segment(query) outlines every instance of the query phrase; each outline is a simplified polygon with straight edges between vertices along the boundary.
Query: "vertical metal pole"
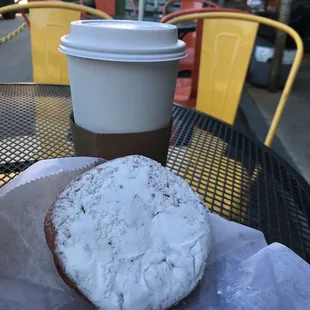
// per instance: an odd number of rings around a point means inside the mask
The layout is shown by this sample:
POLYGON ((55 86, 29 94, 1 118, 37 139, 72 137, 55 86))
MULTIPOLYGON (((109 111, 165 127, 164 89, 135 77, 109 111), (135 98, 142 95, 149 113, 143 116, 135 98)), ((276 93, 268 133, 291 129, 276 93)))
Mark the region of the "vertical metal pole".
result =
POLYGON ((115 0, 116 4, 116 15, 123 16, 125 15, 125 9, 126 1, 124 0, 115 0))
POLYGON ((220 7, 224 7, 225 3, 225 0, 219 0, 218 3, 218 4, 220 7))
POLYGON ((139 0, 138 13, 138 20, 141 21, 143 20, 144 14, 144 1, 146 0, 139 0))
MULTIPOLYGON (((274 51, 274 55, 272 61, 272 65, 270 77, 269 82, 269 91, 274 92, 278 91, 278 84, 281 72, 282 58, 285 47, 287 35, 286 33, 278 30, 276 36, 274 51)), ((288 24, 290 19, 291 7, 293 0, 281 0, 279 11, 279 21, 285 24, 288 24)))

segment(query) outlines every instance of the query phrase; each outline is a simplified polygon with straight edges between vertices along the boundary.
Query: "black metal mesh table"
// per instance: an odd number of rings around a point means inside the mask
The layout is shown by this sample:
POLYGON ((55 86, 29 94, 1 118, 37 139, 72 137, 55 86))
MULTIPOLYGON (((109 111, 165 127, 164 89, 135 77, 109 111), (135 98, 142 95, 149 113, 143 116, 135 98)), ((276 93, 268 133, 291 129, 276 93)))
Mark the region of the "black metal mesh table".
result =
MULTIPOLYGON (((265 235, 267 242, 280 242, 288 246, 310 263, 310 187, 297 172, 271 150, 241 134, 228 125, 198 112, 179 106, 173 106, 173 128, 167 164, 167 168, 184 178, 200 195, 212 212, 262 231, 265 235)), ((68 119, 71 109, 70 88, 65 86, 8 84, 0 86, 0 187, 38 160, 43 159, 71 156, 74 154, 68 119)))

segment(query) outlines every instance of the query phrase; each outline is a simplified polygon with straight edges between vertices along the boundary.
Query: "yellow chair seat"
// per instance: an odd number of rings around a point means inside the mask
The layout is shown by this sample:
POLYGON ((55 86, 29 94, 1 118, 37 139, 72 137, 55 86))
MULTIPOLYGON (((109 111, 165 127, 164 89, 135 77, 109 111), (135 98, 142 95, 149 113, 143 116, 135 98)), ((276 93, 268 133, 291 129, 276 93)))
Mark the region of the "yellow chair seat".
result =
POLYGON ((174 146, 169 149, 167 168, 183 178, 189 183, 193 190, 195 190, 206 203, 207 206, 213 211, 228 219, 243 222, 245 219, 247 207, 247 195, 249 188, 249 175, 246 169, 238 162, 223 155, 226 148, 226 143, 207 132, 195 127, 189 147, 178 147, 174 146))
MULTIPOLYGON (((3 161, 3 158, 0 158, 0 165, 6 165, 8 158, 12 164, 16 163, 21 164, 27 162, 31 162, 36 160, 38 155, 37 156, 37 151, 40 147, 40 143, 34 138, 29 136, 17 136, 15 137, 5 138, 0 140, 0 149, 5 153, 5 157, 6 161, 3 161)), ((18 170, 17 172, 8 174, 0 173, 0 187, 6 183, 17 175, 19 172, 18 170)))

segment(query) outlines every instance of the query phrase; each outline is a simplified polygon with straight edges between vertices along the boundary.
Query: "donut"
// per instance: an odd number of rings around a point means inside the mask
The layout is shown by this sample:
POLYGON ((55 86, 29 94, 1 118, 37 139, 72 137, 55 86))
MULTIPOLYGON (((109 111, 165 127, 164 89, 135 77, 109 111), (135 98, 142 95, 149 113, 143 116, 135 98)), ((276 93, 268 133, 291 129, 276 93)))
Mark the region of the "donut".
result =
POLYGON ((45 217, 44 226, 46 241, 51 251, 58 271, 64 282, 89 301, 95 309, 123 309, 148 310, 167 309, 178 303, 192 292, 202 278, 211 248, 211 232, 209 212, 199 197, 182 178, 177 176, 156 162, 146 157, 136 155, 116 159, 95 167, 70 183, 50 207, 45 217))

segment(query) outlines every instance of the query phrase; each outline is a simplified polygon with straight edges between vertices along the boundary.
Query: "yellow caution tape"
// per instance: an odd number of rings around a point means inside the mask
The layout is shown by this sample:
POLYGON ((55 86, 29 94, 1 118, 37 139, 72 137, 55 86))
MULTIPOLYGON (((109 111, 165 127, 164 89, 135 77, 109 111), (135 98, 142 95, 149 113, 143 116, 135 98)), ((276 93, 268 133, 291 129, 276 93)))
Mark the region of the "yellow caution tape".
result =
POLYGON ((1 38, 0 39, 0 45, 4 43, 5 43, 13 38, 18 34, 24 30, 27 26, 26 23, 24 23, 15 30, 9 34, 1 38))

